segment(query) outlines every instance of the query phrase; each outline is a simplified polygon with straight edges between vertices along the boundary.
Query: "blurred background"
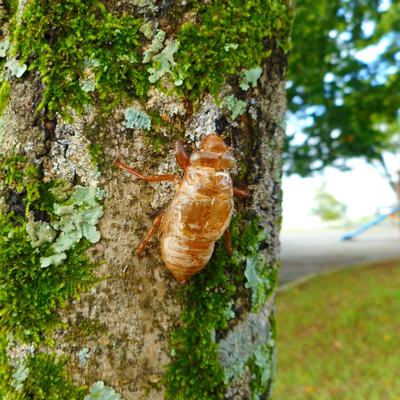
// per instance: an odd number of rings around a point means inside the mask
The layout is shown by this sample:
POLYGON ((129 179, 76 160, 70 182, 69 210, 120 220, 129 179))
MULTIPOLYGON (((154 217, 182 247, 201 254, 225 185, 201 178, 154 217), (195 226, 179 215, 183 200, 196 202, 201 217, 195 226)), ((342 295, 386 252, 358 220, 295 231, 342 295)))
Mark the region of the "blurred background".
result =
POLYGON ((281 265, 277 301, 278 351, 278 376, 275 391, 275 400, 319 399, 362 400, 400 399, 400 359, 398 350, 400 343, 400 163, 400 0, 297 0, 287 84, 288 106, 286 147, 284 151, 283 209, 281 265))

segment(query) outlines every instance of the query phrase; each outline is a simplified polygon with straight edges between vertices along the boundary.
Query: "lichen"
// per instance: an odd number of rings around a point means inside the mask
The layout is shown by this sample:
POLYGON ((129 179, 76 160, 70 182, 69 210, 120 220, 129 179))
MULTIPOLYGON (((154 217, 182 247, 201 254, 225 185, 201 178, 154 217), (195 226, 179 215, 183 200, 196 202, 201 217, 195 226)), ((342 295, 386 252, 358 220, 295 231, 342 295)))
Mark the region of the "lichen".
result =
POLYGON ((51 227, 49 223, 40 221, 34 221, 34 213, 31 211, 28 215, 28 221, 26 225, 26 230, 31 240, 30 244, 33 248, 41 246, 49 242, 53 242, 57 234, 57 232, 51 227))
POLYGON ((6 57, 6 54, 9 48, 10 48, 10 44, 8 38, 5 39, 0 41, 0 57, 6 57))
POLYGON ((137 111, 131 108, 130 108, 126 110, 125 115, 126 122, 122 122, 126 127, 132 129, 130 128, 144 129, 149 130, 151 127, 151 119, 146 113, 137 111))
POLYGON ((170 44, 165 47, 161 53, 153 57, 153 67, 148 69, 149 74, 150 72, 149 80, 152 84, 156 82, 167 73, 172 77, 175 85, 179 86, 183 84, 182 76, 180 72, 172 71, 170 67, 174 67, 177 65, 174 59, 174 55, 178 50, 179 46, 179 42, 173 40, 170 44))
POLYGON ((86 396, 85 396, 84 400, 122 400, 121 395, 116 393, 113 388, 105 386, 103 381, 98 381, 93 384, 90 389, 90 394, 86 396))
POLYGON ((87 363, 87 359, 91 358, 90 357, 89 350, 88 348, 84 348, 78 353, 78 357, 79 363, 81 366, 85 366, 87 363))
POLYGON ((148 21, 148 22, 142 25, 139 30, 146 38, 150 39, 152 38, 154 34, 154 30, 152 21, 148 21))
POLYGON ((192 141, 199 145, 202 136, 206 136, 215 132, 216 130, 216 122, 222 114, 221 109, 217 105, 214 98, 210 95, 207 95, 202 101, 198 110, 194 114, 186 127, 186 137, 192 141))
POLYGON ((246 322, 240 324, 223 339, 219 343, 220 363, 225 369, 225 383, 235 382, 237 378, 244 375, 245 370, 245 366, 252 357, 255 357, 259 365, 263 370, 263 381, 268 382, 270 375, 268 372, 270 367, 269 356, 269 352, 267 357, 263 349, 270 340, 271 331, 270 326, 269 319, 271 312, 271 304, 267 304, 259 313, 250 313, 246 322))
POLYGON ((157 30, 156 34, 153 40, 149 49, 144 52, 143 63, 149 63, 152 59, 163 47, 163 43, 165 39, 165 32, 162 30, 157 30))
POLYGON ((259 252, 259 245, 266 242, 268 238, 268 233, 264 231, 260 231, 257 237, 258 241, 248 248, 249 253, 246 259, 246 267, 244 274, 247 280, 245 287, 252 289, 252 312, 258 312, 263 304, 266 302, 276 284, 277 278, 278 265, 274 264, 269 266, 268 265, 265 255, 259 252))
MULTIPOLYGON (((39 247, 32 247, 31 243, 32 239, 27 232, 27 220, 22 216, 17 216, 13 211, 8 213, 2 212, 0 216, 0 281, 0 307, 2 315, 2 322, 0 328, 0 334, 4 335, 11 332, 15 338, 21 342, 38 343, 42 341, 51 342, 49 334, 55 327, 63 325, 52 311, 57 307, 66 305, 66 300, 72 296, 79 296, 79 292, 87 290, 97 281, 93 274, 94 264, 88 261, 85 251, 90 245, 89 240, 83 239, 72 248, 64 251, 65 259, 57 268, 41 268, 40 260, 44 257, 50 257, 54 252, 51 242, 42 243, 39 247)), ((38 167, 27 164, 24 156, 13 156, 5 160, 2 166, 3 176, 3 193, 12 190, 20 197, 28 216, 30 210, 34 213, 45 213, 51 221, 59 220, 60 216, 53 211, 56 198, 50 190, 56 187, 61 182, 53 182, 46 184, 41 181, 43 177, 38 167)))
POLYGON ((52 250, 56 253, 40 259, 41 267, 45 268, 51 265, 59 265, 67 256, 66 252, 78 243, 82 238, 86 238, 90 243, 97 243, 100 239, 100 234, 96 227, 103 214, 103 208, 96 199, 98 189, 92 186, 84 187, 77 185, 75 191, 66 202, 63 206, 55 202, 53 213, 61 218, 51 224, 54 229, 61 232, 57 239, 52 245, 52 250))
POLYGON ((84 396, 86 391, 86 387, 77 387, 66 377, 67 373, 64 367, 67 359, 63 358, 56 359, 56 354, 42 354, 38 353, 34 355, 30 354, 24 357, 23 366, 19 372, 15 371, 14 366, 7 353, 8 341, 6 335, 1 335, 0 340, 0 398, 10 400, 32 399, 49 400, 63 399, 74 400, 81 400, 84 396), (17 385, 17 378, 19 383, 17 385))
POLYGON ((257 86, 257 81, 261 76, 262 72, 262 68, 260 67, 256 67, 258 68, 254 68, 247 70, 242 71, 240 74, 239 86, 244 90, 246 91, 250 88, 249 84, 251 84, 253 88, 257 86))
POLYGON ((260 400, 262 395, 266 393, 273 394, 273 388, 276 376, 276 365, 277 361, 276 359, 277 355, 275 346, 276 330, 274 312, 271 312, 269 318, 269 323, 270 329, 268 341, 262 345, 256 347, 254 353, 254 357, 250 358, 247 365, 254 379, 252 379, 249 385, 252 393, 252 400, 260 400))
POLYGON ((234 95, 231 95, 224 98, 223 104, 226 108, 232 112, 231 117, 232 120, 236 119, 239 115, 241 115, 245 112, 246 106, 246 102, 245 102, 241 100, 237 100, 234 95))
POLYGON ((8 334, 7 341, 7 345, 6 350, 8 361, 8 363, 12 370, 12 378, 11 385, 16 391, 20 391, 23 386, 23 382, 26 380, 29 373, 29 368, 27 367, 28 357, 29 355, 33 355, 35 349, 33 345, 27 345, 20 343, 9 335, 8 334))
POLYGON ((21 64, 18 60, 12 59, 11 60, 7 62, 6 67, 8 67, 8 68, 15 77, 19 78, 24 74, 27 69, 27 66, 24 62, 21 66, 21 64))
POLYGON ((49 182, 59 180, 73 182, 79 176, 80 183, 86 186, 96 186, 98 177, 94 177, 98 172, 95 160, 101 162, 101 157, 99 157, 99 146, 91 144, 85 134, 85 119, 78 117, 75 113, 71 113, 75 119, 74 123, 69 123, 61 119, 58 119, 55 131, 55 136, 56 140, 51 143, 50 157, 45 159, 43 165, 43 170, 45 177, 45 182, 49 182), (91 159, 91 153, 95 154, 96 151, 98 153, 96 159, 91 159))
POLYGON ((94 91, 96 87, 96 83, 94 81, 90 80, 85 80, 81 85, 82 90, 87 93, 89 92, 93 92, 94 91))

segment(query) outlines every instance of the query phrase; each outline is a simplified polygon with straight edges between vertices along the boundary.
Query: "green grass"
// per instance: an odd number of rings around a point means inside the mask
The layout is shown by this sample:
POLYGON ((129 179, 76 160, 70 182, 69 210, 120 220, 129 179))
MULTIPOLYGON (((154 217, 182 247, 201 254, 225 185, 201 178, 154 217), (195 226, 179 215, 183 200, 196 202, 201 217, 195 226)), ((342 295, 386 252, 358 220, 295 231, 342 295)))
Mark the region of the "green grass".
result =
POLYGON ((306 283, 279 294, 277 298, 278 356, 278 375, 273 400, 395 400, 400 398, 400 260, 372 264, 367 266, 343 270, 329 275, 320 276, 306 283))

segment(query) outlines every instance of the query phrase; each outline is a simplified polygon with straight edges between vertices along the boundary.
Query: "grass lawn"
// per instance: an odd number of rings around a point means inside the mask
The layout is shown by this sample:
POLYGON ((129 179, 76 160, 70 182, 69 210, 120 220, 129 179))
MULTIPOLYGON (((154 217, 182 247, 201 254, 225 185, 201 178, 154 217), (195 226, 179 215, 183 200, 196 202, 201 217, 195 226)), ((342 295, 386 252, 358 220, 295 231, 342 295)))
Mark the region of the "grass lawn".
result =
POLYGON ((278 373, 273 400, 400 400, 400 260, 371 264, 367 266, 341 270, 332 274, 319 276, 305 283, 278 294, 276 302, 277 306, 278 348, 278 373))

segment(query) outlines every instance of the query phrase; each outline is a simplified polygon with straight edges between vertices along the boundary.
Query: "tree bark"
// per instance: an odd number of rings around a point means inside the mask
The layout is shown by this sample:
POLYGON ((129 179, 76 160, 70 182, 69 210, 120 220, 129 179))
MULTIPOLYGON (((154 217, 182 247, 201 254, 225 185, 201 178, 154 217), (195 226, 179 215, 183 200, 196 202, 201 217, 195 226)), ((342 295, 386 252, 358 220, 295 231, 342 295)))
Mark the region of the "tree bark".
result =
MULTIPOLYGON (((116 40, 101 42, 101 30, 91 45, 100 56, 87 59, 78 74, 71 60, 88 50, 75 43, 73 52, 59 48, 52 59, 40 59, 52 51, 29 47, 29 35, 39 34, 28 24, 41 12, 44 19, 56 10, 66 21, 74 11, 73 1, 61 3, 72 8, 58 12, 57 1, 32 0, 19 4, 3 3, 3 35, 12 47, 6 49, 2 78, 7 83, 1 87, 3 110, 0 122, 2 172, 3 254, 24 245, 22 256, 30 270, 10 276, 22 259, 2 256, 0 281, 21 283, 20 299, 25 297, 24 306, 37 310, 36 297, 43 296, 46 273, 56 277, 59 287, 45 287, 49 305, 54 322, 27 329, 28 311, 13 312, 10 287, 0 298, 2 341, 0 365, 4 380, 0 394, 14 398, 63 398, 71 398, 113 390, 125 399, 267 399, 271 396, 275 374, 275 333, 273 299, 279 260, 279 234, 281 215, 281 152, 284 140, 286 51, 292 15, 289 2, 281 0, 277 12, 275 5, 261 1, 244 1, 240 12, 224 1, 185 2, 140 0, 103 2, 105 9, 92 13, 101 26, 110 14, 121 24, 112 27, 116 40), (157 234, 149 241, 138 261, 134 252, 158 214, 164 212, 174 194, 173 182, 144 182, 122 172, 115 165, 115 158, 144 174, 183 174, 175 160, 174 143, 179 136, 198 145, 201 137, 218 131, 229 146, 231 133, 237 166, 230 171, 236 188, 246 184, 252 195, 247 199, 235 199, 235 212, 231 229, 233 256, 227 254, 222 240, 218 242, 211 262, 198 274, 183 284, 177 282, 162 262, 157 234), (186 71, 178 63, 191 52, 186 27, 203 32, 227 13, 234 16, 236 26, 255 26, 253 7, 261 6, 271 19, 259 41, 254 33, 254 48, 261 48, 259 62, 236 58, 252 33, 231 33, 232 26, 224 27, 227 37, 217 30, 208 47, 202 47, 186 71), (118 34, 125 38, 124 14, 137 21, 137 59, 117 55, 107 69, 101 64, 119 45, 118 34), (121 81, 129 90, 112 85, 103 76, 118 62, 128 71, 121 81), (61 370, 45 373, 40 369, 54 353, 51 364, 61 370), (204 78, 213 66, 210 54, 221 64, 211 78, 204 78), (49 382, 53 373, 63 377, 52 393, 49 382), (57 276, 66 264, 73 272, 63 278, 57 276), (195 67, 196 58, 208 54, 201 62, 207 71, 195 67), (44 228, 55 232, 52 238, 43 238, 44 228), (72 69, 65 77, 53 67, 72 69), (65 91, 77 80, 76 94, 65 91), (82 268, 89 268, 84 277, 76 278, 82 268), (231 41, 230 34, 238 36, 244 43, 231 41), (46 92, 57 80, 57 73, 64 80, 46 92), (56 98, 58 88, 67 95, 56 98), (225 53, 217 51, 222 40, 225 53), (71 289, 63 293, 62 282, 71 289), (90 263, 97 266, 90 276, 90 263), (251 69, 258 77, 246 76, 251 69), (34 187, 39 187, 40 195, 34 195, 34 187), (218 19, 206 19, 209 12, 218 19), (38 379, 47 373, 48 381, 38 379), (150 61, 142 64, 146 53, 150 61), (59 357, 67 357, 62 366, 59 357)), ((43 33, 33 40, 54 50, 63 32, 60 21, 52 18, 43 33)), ((91 17, 79 9, 73 23, 91 17)), ((66 45, 79 36, 76 29, 62 42, 66 45)), ((83 43, 95 31, 82 30, 83 43)))

